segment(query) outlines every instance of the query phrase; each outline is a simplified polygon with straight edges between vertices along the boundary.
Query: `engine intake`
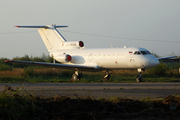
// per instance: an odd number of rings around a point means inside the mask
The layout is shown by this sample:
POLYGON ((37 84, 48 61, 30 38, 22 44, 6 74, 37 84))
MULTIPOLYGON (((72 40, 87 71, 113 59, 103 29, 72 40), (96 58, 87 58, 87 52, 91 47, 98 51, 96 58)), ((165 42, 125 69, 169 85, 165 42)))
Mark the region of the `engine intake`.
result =
POLYGON ((72 57, 68 54, 62 54, 58 55, 55 57, 57 61, 62 62, 63 63, 68 62, 72 60, 72 57))
POLYGON ((61 44, 62 48, 66 49, 73 48, 80 48, 84 47, 84 43, 82 41, 79 41, 75 42, 66 42, 61 44))
POLYGON ((81 41, 79 41, 79 45, 80 47, 84 47, 84 43, 81 41))
POLYGON ((67 54, 66 57, 66 61, 69 61, 67 62, 71 61, 72 57, 71 56, 67 54))

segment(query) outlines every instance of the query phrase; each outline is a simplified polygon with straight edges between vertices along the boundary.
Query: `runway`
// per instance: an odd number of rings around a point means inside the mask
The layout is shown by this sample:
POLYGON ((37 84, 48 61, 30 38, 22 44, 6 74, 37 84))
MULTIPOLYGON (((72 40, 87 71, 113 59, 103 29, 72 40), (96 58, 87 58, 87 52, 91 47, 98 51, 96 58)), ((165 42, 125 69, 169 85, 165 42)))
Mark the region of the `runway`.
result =
POLYGON ((142 99, 152 98, 165 97, 169 95, 180 95, 180 83, 172 82, 170 83, 16 83, 0 84, 0 91, 4 91, 4 85, 7 85, 12 87, 12 89, 16 90, 18 86, 19 90, 20 89, 24 88, 28 93, 31 93, 35 95, 47 97, 52 96, 58 95, 61 96, 77 97, 82 97, 84 98, 88 96, 92 97, 96 99, 101 98, 119 97, 123 98, 142 99))

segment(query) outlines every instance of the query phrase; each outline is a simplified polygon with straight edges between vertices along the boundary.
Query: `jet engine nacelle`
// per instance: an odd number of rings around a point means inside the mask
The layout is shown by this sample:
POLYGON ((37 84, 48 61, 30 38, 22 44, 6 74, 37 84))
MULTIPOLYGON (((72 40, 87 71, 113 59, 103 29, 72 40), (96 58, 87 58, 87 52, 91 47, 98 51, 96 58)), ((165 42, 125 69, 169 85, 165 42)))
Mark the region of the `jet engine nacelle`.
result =
POLYGON ((68 62, 72 60, 72 57, 68 54, 60 54, 62 55, 58 55, 54 58, 59 62, 63 62, 62 63, 68 62))
POLYGON ((69 48, 67 49, 72 48, 74 49, 75 48, 80 48, 84 47, 84 43, 81 41, 77 41, 75 42, 67 42, 61 43, 62 48, 64 49, 69 48))

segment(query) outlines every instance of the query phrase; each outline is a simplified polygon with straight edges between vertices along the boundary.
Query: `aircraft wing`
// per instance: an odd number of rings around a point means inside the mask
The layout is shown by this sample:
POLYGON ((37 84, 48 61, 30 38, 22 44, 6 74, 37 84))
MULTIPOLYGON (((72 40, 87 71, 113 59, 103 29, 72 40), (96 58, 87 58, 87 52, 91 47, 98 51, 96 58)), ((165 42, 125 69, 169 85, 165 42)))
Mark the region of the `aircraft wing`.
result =
POLYGON ((167 59, 172 58, 178 57, 176 56, 170 56, 168 57, 156 58, 159 60, 167 59))
POLYGON ((11 60, 7 60, 3 62, 8 63, 18 63, 23 64, 36 66, 49 67, 53 68, 68 69, 81 70, 92 71, 90 70, 95 70, 99 71, 103 69, 100 67, 100 66, 92 64, 61 64, 55 63, 57 64, 53 63, 40 62, 26 61, 11 60))

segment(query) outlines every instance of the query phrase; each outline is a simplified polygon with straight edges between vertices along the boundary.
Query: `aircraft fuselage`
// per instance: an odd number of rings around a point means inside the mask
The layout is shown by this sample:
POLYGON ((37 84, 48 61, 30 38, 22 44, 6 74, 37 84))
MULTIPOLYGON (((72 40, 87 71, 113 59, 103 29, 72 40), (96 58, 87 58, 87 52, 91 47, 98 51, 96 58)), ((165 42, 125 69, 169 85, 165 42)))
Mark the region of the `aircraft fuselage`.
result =
POLYGON ((67 49, 53 50, 53 54, 55 59, 58 61, 58 56, 63 54, 67 54, 71 55, 72 59, 70 62, 64 62, 64 64, 77 64, 92 65, 103 68, 104 69, 144 69, 154 67, 158 65, 159 64, 159 60, 151 54, 150 53, 149 51, 143 48, 136 48, 130 47, 132 48, 128 48, 124 47, 126 48, 114 48, 88 49, 67 49), (145 54, 133 54, 137 51, 142 52, 140 51, 148 52, 145 54))

